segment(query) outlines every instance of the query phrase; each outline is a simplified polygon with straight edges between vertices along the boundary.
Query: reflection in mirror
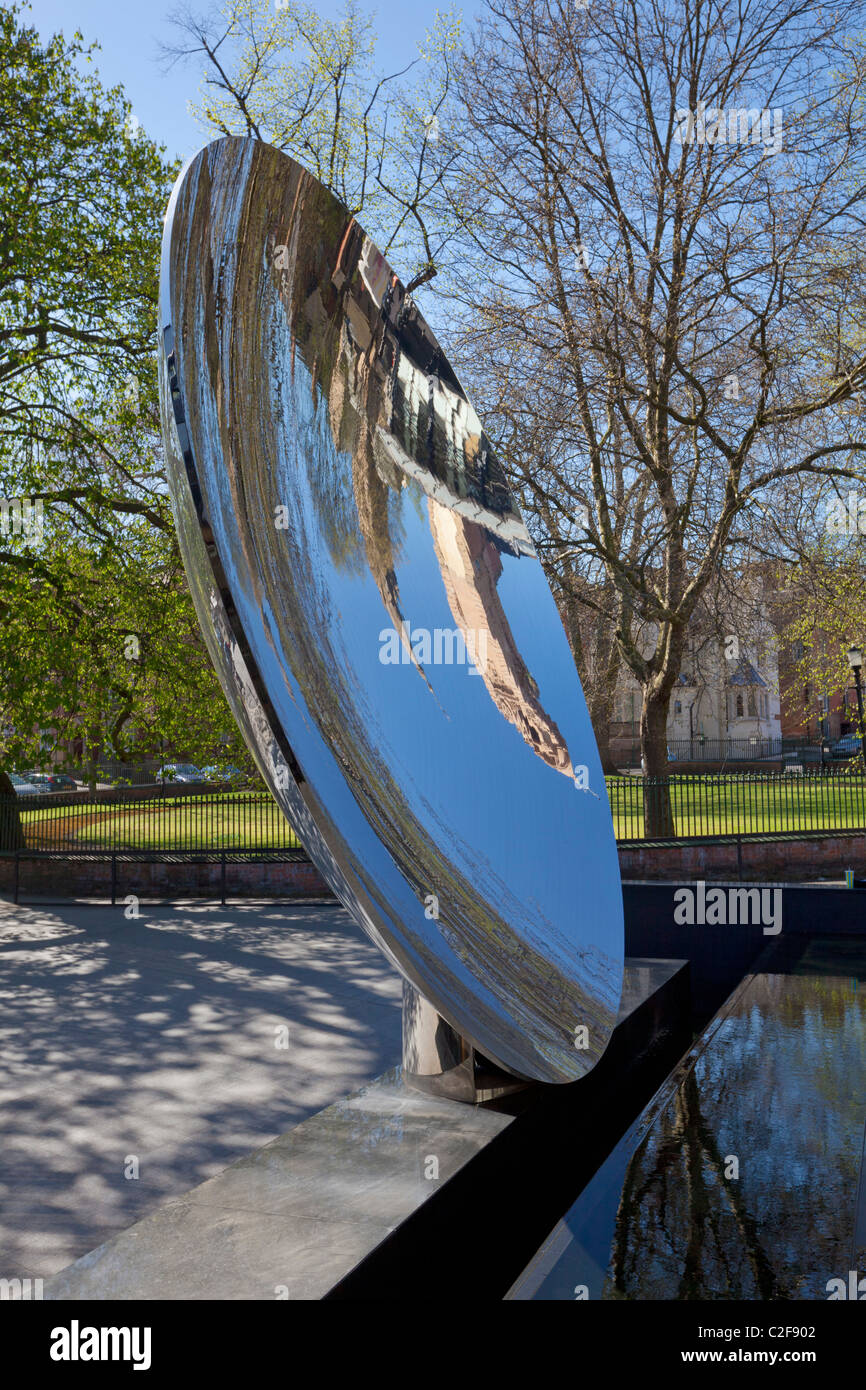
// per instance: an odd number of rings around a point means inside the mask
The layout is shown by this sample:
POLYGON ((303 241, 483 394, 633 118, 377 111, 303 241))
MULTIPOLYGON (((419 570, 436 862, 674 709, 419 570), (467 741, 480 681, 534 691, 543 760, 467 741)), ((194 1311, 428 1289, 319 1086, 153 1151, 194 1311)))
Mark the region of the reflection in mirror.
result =
POLYGON ((603 1053, 616 1019, 622 980, 622 903, 615 843, 602 772, 580 684, 550 590, 496 454, 427 323, 357 221, 307 171, 262 142, 227 137, 201 151, 179 176, 166 221, 161 282, 163 425, 178 536, 203 633, 229 702, 266 780, 327 882, 403 975, 457 1031, 497 1065, 526 1078, 561 1082, 580 1078, 603 1053))

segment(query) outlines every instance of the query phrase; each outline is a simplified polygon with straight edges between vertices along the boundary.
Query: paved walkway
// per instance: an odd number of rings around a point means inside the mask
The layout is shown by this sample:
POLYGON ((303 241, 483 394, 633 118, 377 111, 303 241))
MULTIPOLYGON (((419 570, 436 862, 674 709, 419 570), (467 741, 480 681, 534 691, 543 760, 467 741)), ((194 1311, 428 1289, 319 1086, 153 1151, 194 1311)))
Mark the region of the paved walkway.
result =
POLYGON ((143 906, 138 920, 126 920, 122 906, 15 907, 0 901, 0 1278, 47 1277, 169 1199, 202 1181, 400 1060, 400 980, 341 908, 329 905, 253 902, 229 906, 143 906))

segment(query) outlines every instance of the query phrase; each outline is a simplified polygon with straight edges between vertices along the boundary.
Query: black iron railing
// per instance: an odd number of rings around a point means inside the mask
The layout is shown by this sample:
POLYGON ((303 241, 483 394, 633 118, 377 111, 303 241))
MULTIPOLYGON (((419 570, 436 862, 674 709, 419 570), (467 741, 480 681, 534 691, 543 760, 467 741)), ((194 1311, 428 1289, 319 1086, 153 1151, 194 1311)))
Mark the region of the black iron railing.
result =
MULTIPOLYGON (((667 760, 669 764, 684 763, 790 762, 831 766, 838 761, 834 753, 838 740, 827 738, 824 742, 786 737, 762 738, 757 736, 737 738, 702 738, 698 736, 692 739, 671 739, 667 741, 667 760)), ((617 766, 639 768, 641 764, 641 746, 639 740, 617 736, 610 739, 611 753, 617 766)), ((849 758, 853 755, 849 749, 844 756, 849 758)))
POLYGON ((606 779, 617 841, 628 842, 662 838, 724 838, 866 829, 866 775, 804 767, 800 773, 758 774, 689 774, 650 778, 624 775, 606 779), (660 811, 668 812, 668 823, 660 831, 657 827, 660 811))
POLYGON ((0 851, 20 849, 50 853, 113 852, 175 853, 232 851, 257 853, 301 848, 297 836, 268 792, 212 793, 137 795, 133 793, 100 792, 93 800, 82 792, 19 796, 0 800, 0 851))
MULTIPOLYGON (((153 791, 100 792, 92 799, 82 792, 0 798, 0 852, 28 851, 40 853, 259 854, 302 849, 299 839, 268 792, 182 793, 153 791)), ((866 776, 849 768, 833 771, 806 765, 801 772, 772 774, 674 774, 657 778, 623 775, 606 778, 616 837, 621 842, 665 839, 737 837, 866 829, 866 776)))

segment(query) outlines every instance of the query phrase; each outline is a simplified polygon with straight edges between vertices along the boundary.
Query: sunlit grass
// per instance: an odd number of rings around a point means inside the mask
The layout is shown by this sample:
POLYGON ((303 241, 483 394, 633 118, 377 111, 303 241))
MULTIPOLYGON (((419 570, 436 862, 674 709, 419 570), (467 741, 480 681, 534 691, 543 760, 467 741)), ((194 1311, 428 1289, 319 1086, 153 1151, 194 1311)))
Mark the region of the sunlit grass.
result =
MULTIPOLYGON (((243 792, 196 796, 156 798, 123 804, 58 804, 29 809, 23 803, 19 810, 28 848, 163 851, 247 850, 301 848, 298 838, 268 793, 243 792)), ((669 785, 676 834, 681 837, 866 828, 866 778, 840 776, 824 778, 790 776, 768 779, 697 775, 671 778, 669 785)), ((617 776, 606 779, 617 840, 640 839, 644 834, 644 784, 640 777, 617 776)))
POLYGON ((182 850, 298 848, 301 843, 271 797, 258 793, 230 793, 206 798, 193 797, 157 798, 121 806, 98 803, 23 809, 21 817, 28 848, 159 850, 182 850))
MULTIPOLYGON (((767 780, 711 777, 672 778, 669 784, 672 810, 677 836, 682 837, 866 828, 866 778, 814 778, 793 776, 767 780)), ((607 784, 617 839, 635 839, 643 837, 644 787, 640 777, 608 778, 607 784)))

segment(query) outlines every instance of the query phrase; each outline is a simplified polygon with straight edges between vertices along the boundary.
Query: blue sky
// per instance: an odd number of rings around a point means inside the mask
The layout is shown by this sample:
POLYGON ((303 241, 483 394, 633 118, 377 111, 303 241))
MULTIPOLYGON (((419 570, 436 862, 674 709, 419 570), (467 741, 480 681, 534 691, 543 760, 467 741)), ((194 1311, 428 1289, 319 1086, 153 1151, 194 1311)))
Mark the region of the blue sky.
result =
MULTIPOLYGON (((127 0, 31 0, 29 19, 44 37, 61 30, 69 37, 79 28, 87 42, 98 41, 102 51, 94 60, 105 85, 122 84, 131 102, 134 114, 150 136, 164 142, 170 154, 188 157, 206 140, 187 112, 187 100, 197 94, 199 79, 194 63, 179 63, 166 72, 159 57, 158 43, 170 41, 173 31, 167 17, 176 7, 171 1, 133 5, 127 0)), ((446 10, 449 4, 417 0, 410 4, 396 0, 381 0, 375 4, 358 6, 376 15, 380 38, 378 51, 382 67, 395 71, 416 56, 416 48, 435 19, 437 9, 446 10)), ((319 0, 316 7, 321 15, 335 16, 343 10, 342 0, 319 0)), ((198 13, 210 8, 206 0, 194 6, 198 13)), ((474 10, 474 2, 464 7, 467 14, 474 10)))

